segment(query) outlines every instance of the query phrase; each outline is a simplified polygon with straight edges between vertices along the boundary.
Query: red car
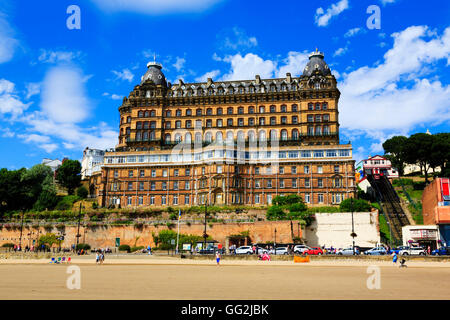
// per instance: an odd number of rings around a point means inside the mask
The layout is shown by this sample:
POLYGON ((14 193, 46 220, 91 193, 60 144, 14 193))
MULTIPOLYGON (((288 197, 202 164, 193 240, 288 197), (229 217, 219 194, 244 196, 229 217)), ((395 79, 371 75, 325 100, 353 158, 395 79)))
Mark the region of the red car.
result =
POLYGON ((311 247, 311 248, 303 252, 303 255, 322 255, 323 253, 322 249, 319 247, 311 247))

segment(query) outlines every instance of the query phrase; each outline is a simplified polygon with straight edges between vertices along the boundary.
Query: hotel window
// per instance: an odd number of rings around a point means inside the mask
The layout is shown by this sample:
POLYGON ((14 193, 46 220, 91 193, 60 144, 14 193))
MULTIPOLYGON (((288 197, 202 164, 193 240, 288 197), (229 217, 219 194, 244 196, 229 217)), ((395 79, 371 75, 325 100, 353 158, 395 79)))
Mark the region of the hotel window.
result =
POLYGON ((162 205, 166 205, 166 196, 162 196, 161 199, 161 203, 162 205))
POLYGON ((292 130, 292 139, 294 140, 298 140, 299 138, 299 131, 297 129, 293 129, 295 130, 292 130))
POLYGON ((186 116, 191 116, 192 114, 192 110, 191 109, 187 109, 186 112, 186 116))
POLYGON ((312 115, 308 115, 307 118, 307 122, 314 122, 314 116, 312 115))
POLYGON ((132 198, 133 197, 129 196, 127 198, 127 205, 132 205, 132 198))
POLYGON ((151 121, 150 123, 150 127, 151 129, 155 129, 156 127, 156 122, 155 121, 151 121))
POLYGON ((129 170, 128 175, 129 178, 132 178, 133 176, 133 170, 129 170))
POLYGON ((334 187, 341 187, 341 179, 339 178, 334 178, 334 187))
POLYGON ((217 122, 217 127, 222 127, 223 125, 223 120, 222 119, 218 119, 217 122))
POLYGON ((222 115, 223 113, 223 109, 222 108, 218 108, 217 111, 217 115, 222 115))
POLYGON ((228 108, 227 109, 227 114, 229 115, 233 114, 233 109, 234 108, 230 107, 228 108))
POLYGON ((311 194, 307 193, 305 195, 305 203, 310 203, 310 195, 311 194))
POLYGON ((298 110, 298 105, 294 104, 293 106, 292 104, 292 112, 297 112, 298 110))
POLYGON ((272 188, 272 179, 268 179, 267 182, 267 188, 272 188))
POLYGON ((324 116, 323 114, 323 120, 324 122, 328 122, 329 120, 329 114, 325 114, 324 116))
POLYGON ((253 114, 255 109, 253 108, 255 107, 251 106, 248 108, 248 113, 251 114, 253 114))
POLYGON ((312 126, 308 126, 307 134, 310 136, 314 135, 314 127, 312 126))
POLYGON ((165 122, 165 127, 166 129, 170 129, 171 127, 171 122, 169 121, 167 122, 165 122))
POLYGON ((202 175, 206 174, 205 173, 205 167, 202 167, 202 175))
POLYGON ((318 203, 323 203, 324 202, 324 198, 323 194, 318 194, 318 203))
POLYGON ((187 120, 185 124, 186 128, 191 128, 192 122, 191 124, 191 120, 187 120))
POLYGON ((327 110, 328 106, 327 102, 324 102, 322 105, 323 110, 327 110))
POLYGON ((195 128, 199 129, 202 128, 202 120, 196 120, 195 123, 195 128))
POLYGON ((261 187, 260 184, 260 179, 255 179, 255 188, 260 188, 261 187))
POLYGON ((131 118, 129 115, 127 118, 127 123, 131 123, 131 118))
POLYGON ((166 117, 171 117, 171 112, 169 109, 166 113, 166 117))
POLYGON ((287 106, 286 105, 282 105, 281 108, 281 112, 287 112, 287 106))
POLYGON ((318 187, 321 188, 323 187, 323 180, 324 179, 320 178, 318 180, 318 187))
POLYGON ((330 126, 326 125, 324 126, 323 127, 323 134, 326 135, 330 134, 329 127, 330 126))
POLYGON ((156 186, 155 182, 151 182, 151 191, 155 191, 156 190, 156 186))
POLYGON ((177 109, 179 110, 176 110, 176 115, 177 117, 181 117, 182 115, 182 114, 181 110, 177 109))
POLYGON ((186 169, 185 170, 185 176, 190 176, 190 169, 188 168, 186 169))
POLYGON ((132 182, 128 182, 128 189, 129 191, 133 190, 133 183, 132 182))
POLYGON ((321 107, 320 103, 316 103, 315 106, 315 110, 320 110, 321 108, 321 107))
POLYGON ((189 181, 185 181, 185 190, 190 190, 190 182, 189 181))
POLYGON ((309 166, 304 166, 304 172, 305 174, 309 174, 310 173, 309 168, 309 166))
POLYGON ((114 178, 118 178, 118 170, 114 170, 114 178))
POLYGON ((238 126, 244 126, 244 119, 243 118, 239 118, 238 121, 238 126))
POLYGON ((267 167, 266 169, 266 173, 267 175, 271 175, 272 173, 272 167, 267 167))
POLYGON ((265 119, 266 118, 263 117, 259 118, 259 125, 265 125, 265 119))
MULTIPOLYGON (((140 170, 140 177, 145 177, 145 170, 140 170)), ((141 162, 143 162, 142 160, 141 162)))
POLYGON ((324 173, 323 172, 323 167, 321 166, 317 166, 317 172, 320 174, 324 173))
POLYGON ((180 122, 179 120, 175 122, 175 126, 177 129, 181 128, 181 120, 180 122))
POLYGON ((281 124, 286 124, 287 122, 287 117, 283 116, 282 118, 281 116, 281 124))
POLYGON ((222 170, 222 166, 217 166, 217 173, 222 173, 223 171, 222 170))
POLYGON ((297 174, 297 167, 296 166, 292 166, 291 169, 291 173, 293 174, 297 174))
POLYGON ((297 179, 292 179, 292 188, 297 188, 297 179))
POLYGON ((173 190, 178 190, 179 186, 179 185, 178 181, 174 181, 173 188, 173 190))
POLYGON ((320 126, 316 126, 315 131, 315 135, 321 135, 322 133, 322 127, 320 126))
POLYGON ((144 190, 144 182, 140 182, 139 185, 139 190, 142 191, 144 190))
POLYGON ((201 116, 202 114, 202 109, 197 109, 196 112, 196 116, 201 116))
POLYGON ((151 177, 156 177, 156 170, 152 169, 154 170, 151 170, 151 177))
POLYGON ((270 124, 272 125, 276 125, 276 117, 271 117, 270 120, 270 124))
POLYGON ((167 190, 167 182, 162 182, 162 190, 167 190))
POLYGON ((177 177, 179 176, 179 169, 174 169, 174 176, 177 177))
POLYGON ((208 115, 212 115, 212 108, 208 108, 206 114, 208 115))
POLYGON ((143 128, 144 129, 149 129, 149 123, 147 120, 145 123, 144 121, 143 128))
POLYGON ((212 121, 213 120, 210 119, 206 120, 206 126, 207 128, 211 128, 212 126, 212 121))
POLYGON ((185 201, 184 199, 185 204, 189 204, 189 195, 185 195, 185 201))
POLYGON ((255 196, 255 204, 259 204, 260 202, 260 196, 261 195, 257 194, 255 196))
POLYGON ((155 196, 151 195, 153 196, 150 196, 150 204, 153 205, 155 204, 155 196))
POLYGON ((255 174, 258 175, 260 174, 260 170, 259 167, 255 167, 255 174))
POLYGON ((127 128, 126 129, 126 133, 128 136, 131 132, 131 128, 129 127, 127 128))
POLYGON ((249 118, 248 121, 248 125, 250 126, 254 126, 254 118, 249 118))
POLYGON ((152 117, 156 117, 156 112, 157 111, 153 110, 150 112, 150 116, 152 117))
POLYGON ((321 122, 321 115, 316 115, 315 118, 315 122, 321 122))
POLYGON ((244 108, 243 107, 239 107, 238 110, 238 114, 244 114, 244 108))
POLYGON ((285 188, 285 186, 284 179, 280 179, 279 182, 280 189, 281 188, 285 188))
POLYGON ((168 176, 168 172, 167 169, 164 169, 163 172, 163 177, 167 177, 168 176))
POLYGON ((284 167, 282 166, 280 167, 279 168, 279 174, 284 174, 285 172, 284 167))
POLYGON ((271 113, 275 113, 276 111, 276 106, 275 105, 271 105, 270 107, 270 111, 271 113))
POLYGON ((297 116, 293 116, 292 119, 292 124, 298 124, 298 117, 297 116))
POLYGON ((227 119, 227 126, 229 126, 229 127, 233 126, 233 119, 231 118, 229 119, 227 119))
POLYGON ((259 109, 259 113, 265 113, 265 107, 264 106, 260 106, 259 109))

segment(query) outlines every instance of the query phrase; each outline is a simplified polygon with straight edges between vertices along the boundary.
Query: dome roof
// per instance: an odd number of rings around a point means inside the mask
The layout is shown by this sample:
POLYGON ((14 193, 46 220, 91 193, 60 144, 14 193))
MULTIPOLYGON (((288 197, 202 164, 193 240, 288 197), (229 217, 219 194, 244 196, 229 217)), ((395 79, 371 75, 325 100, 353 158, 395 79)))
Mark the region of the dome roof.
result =
POLYGON ((148 69, 144 76, 141 79, 141 84, 145 82, 147 80, 151 80, 157 85, 166 85, 166 80, 164 75, 162 71, 161 72, 162 66, 162 65, 156 62, 149 62, 147 65, 148 69))
POLYGON ((305 76, 311 76, 316 70, 320 72, 323 76, 331 75, 331 73, 330 69, 324 60, 324 56, 323 52, 319 52, 316 48, 316 51, 310 54, 309 59, 309 61, 306 66, 303 72, 304 77, 305 76))

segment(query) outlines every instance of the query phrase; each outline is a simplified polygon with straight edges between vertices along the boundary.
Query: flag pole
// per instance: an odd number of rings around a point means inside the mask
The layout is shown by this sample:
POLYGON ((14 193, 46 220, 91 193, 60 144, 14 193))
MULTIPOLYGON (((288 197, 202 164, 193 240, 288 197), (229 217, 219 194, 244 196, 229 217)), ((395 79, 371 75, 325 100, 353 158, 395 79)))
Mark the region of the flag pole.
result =
POLYGON ((179 235, 180 221, 181 213, 181 209, 179 209, 178 222, 177 240, 176 245, 176 254, 178 254, 179 237, 179 235))

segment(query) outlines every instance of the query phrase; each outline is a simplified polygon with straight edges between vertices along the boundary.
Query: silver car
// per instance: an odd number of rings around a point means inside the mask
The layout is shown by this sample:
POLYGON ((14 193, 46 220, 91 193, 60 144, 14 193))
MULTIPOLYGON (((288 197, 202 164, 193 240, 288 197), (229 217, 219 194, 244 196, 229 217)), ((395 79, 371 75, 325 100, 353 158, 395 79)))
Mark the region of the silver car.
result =
POLYGON ((272 248, 269 252, 269 254, 282 255, 288 255, 289 253, 288 248, 286 247, 279 247, 274 251, 272 248))
POLYGON ((405 249, 399 251, 399 255, 421 255, 425 256, 426 254, 425 249, 421 247, 409 247, 405 249))
POLYGON ((353 251, 353 248, 344 248, 346 249, 342 249, 338 250, 336 254, 339 255, 357 255, 358 253, 358 252, 355 248, 355 251, 353 251))
POLYGON ((304 254, 302 253, 306 251, 310 249, 312 249, 306 245, 296 245, 294 248, 294 253, 299 254, 304 254))

